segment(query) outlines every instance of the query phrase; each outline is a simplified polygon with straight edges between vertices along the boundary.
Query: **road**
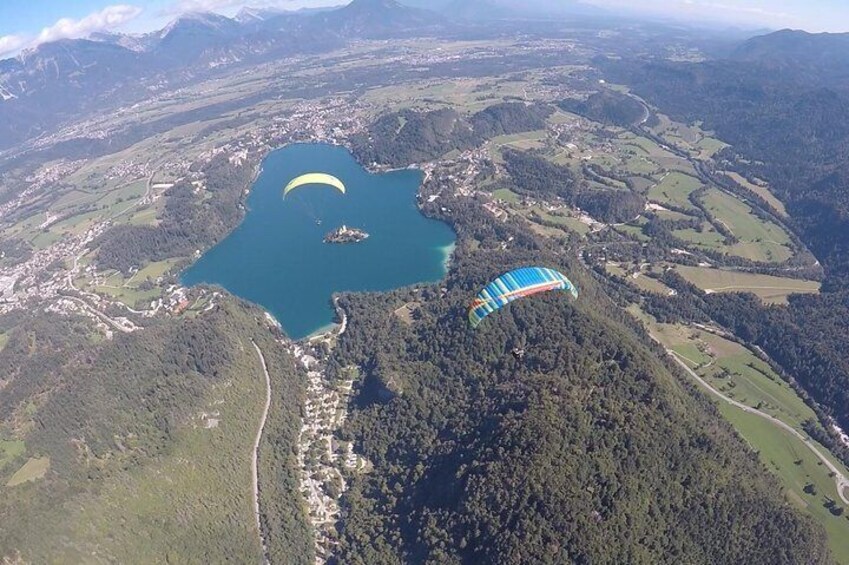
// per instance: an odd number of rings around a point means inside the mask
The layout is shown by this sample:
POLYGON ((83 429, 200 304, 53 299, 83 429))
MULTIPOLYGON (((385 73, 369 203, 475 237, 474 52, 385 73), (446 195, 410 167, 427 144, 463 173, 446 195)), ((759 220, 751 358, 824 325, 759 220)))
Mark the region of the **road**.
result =
POLYGON ((846 493, 849 489, 849 480, 820 450, 815 447, 810 439, 788 424, 771 415, 729 398, 714 388, 687 365, 681 356, 667 348, 667 353, 689 374, 703 387, 713 395, 725 402, 745 412, 762 418, 793 435, 804 443, 831 472, 835 481, 838 494, 843 503, 849 506, 849 498, 846 493))
POLYGON ((266 385, 266 399, 260 422, 254 444, 252 458, 252 484, 255 520, 263 554, 263 559, 264 563, 268 563, 267 552, 267 545, 264 538, 261 524, 259 490, 258 463, 258 452, 268 415, 271 399, 271 381, 264 355, 258 345, 252 339, 252 343, 256 351, 262 366, 266 385))
POLYGON ((642 107, 644 112, 643 116, 640 121, 636 125, 639 127, 644 125, 648 121, 651 116, 651 112, 648 104, 645 100, 638 96, 630 92, 627 92, 626 95, 632 99, 638 102, 642 107))
MULTIPOLYGON (((69 296, 63 297, 75 302, 87 310, 112 327, 124 333, 130 333, 139 328, 133 324, 129 327, 122 324, 99 310, 91 304, 80 298, 69 296)), ((89 293, 82 290, 75 286, 73 278, 77 271, 79 260, 86 251, 84 249, 80 254, 74 257, 72 269, 67 273, 67 283, 70 288, 83 296, 99 301, 99 297, 95 294, 89 293)))
POLYGON ((146 188, 146 192, 140 199, 132 203, 126 208, 114 216, 114 218, 120 217, 144 203, 148 202, 152 193, 153 187, 153 181, 156 173, 155 171, 147 177, 146 188))

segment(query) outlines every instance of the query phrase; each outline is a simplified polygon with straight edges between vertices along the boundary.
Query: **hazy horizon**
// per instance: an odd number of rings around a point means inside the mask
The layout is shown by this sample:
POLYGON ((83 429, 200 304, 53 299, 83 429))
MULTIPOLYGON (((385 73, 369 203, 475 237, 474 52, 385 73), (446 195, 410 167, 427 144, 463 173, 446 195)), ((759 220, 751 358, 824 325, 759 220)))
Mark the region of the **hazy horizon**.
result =
MULTIPOLYGON (((96 32, 142 33, 159 29, 180 15, 188 12, 209 11, 231 16, 246 7, 293 10, 341 5, 345 0, 155 0, 140 2, 131 0, 117 4, 108 0, 80 0, 71 4, 59 0, 32 0, 26 3, 0 4, 0 57, 12 56, 24 49, 59 39, 87 37, 96 32)), ((609 11, 612 15, 700 25, 741 27, 747 29, 801 29, 812 32, 849 32, 849 5, 836 0, 773 0, 644 0, 638 8, 629 0, 573 0, 575 6, 609 11)), ((439 8, 452 0, 400 0, 406 4, 439 8)), ((563 9, 564 5, 561 0, 530 0, 522 5, 544 6, 548 3, 552 8, 563 9)))

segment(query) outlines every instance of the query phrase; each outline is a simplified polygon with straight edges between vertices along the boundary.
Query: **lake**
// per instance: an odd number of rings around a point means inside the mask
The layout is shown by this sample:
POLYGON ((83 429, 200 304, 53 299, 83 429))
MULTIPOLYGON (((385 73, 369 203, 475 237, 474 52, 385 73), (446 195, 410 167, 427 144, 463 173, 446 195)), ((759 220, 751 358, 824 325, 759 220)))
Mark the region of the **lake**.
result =
POLYGON ((444 278, 455 239, 454 231, 445 223, 424 217, 417 208, 416 195, 423 178, 421 170, 405 170, 371 174, 363 168, 345 148, 323 144, 302 144, 285 147, 269 154, 247 200, 248 211, 240 226, 183 273, 182 282, 186 285, 208 284, 219 285, 233 294, 262 306, 278 320, 292 339, 301 339, 330 327, 336 318, 330 297, 337 292, 384 291, 420 283, 436 282, 444 278), (295 189, 283 199, 283 188, 294 178, 312 171, 334 175, 345 184, 346 194, 326 185, 310 185, 295 189), (325 234, 343 225, 364 230, 371 236, 359 243, 333 244, 323 242, 325 234))

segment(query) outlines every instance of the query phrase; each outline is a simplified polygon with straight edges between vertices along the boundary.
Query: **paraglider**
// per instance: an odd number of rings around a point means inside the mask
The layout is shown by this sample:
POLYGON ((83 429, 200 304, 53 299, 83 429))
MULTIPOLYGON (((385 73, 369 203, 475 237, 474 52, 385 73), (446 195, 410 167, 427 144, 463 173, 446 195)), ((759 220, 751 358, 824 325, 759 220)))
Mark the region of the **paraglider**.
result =
POLYGON ((561 273, 553 269, 538 267, 526 267, 511 271, 500 276, 486 286, 477 296, 470 306, 468 313, 469 322, 472 328, 477 328, 483 319, 515 300, 543 292, 561 290, 570 292, 574 298, 578 298, 578 291, 569 279, 561 273))
POLYGON ((346 188, 343 182, 336 177, 325 173, 309 173, 297 177, 287 184, 283 191, 284 198, 293 190, 302 186, 316 184, 325 185, 338 189, 342 194, 346 194, 346 188))

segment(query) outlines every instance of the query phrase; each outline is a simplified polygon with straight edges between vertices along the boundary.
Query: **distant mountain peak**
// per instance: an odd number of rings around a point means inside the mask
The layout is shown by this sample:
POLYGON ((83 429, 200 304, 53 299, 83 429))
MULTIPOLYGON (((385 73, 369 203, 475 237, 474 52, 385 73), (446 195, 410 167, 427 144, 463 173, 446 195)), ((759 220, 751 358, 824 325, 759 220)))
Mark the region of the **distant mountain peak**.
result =
POLYGON ((244 7, 234 16, 234 20, 242 24, 263 22, 280 14, 279 10, 264 9, 260 8, 244 7))
POLYGON ((261 21, 265 18, 263 18, 261 10, 253 8, 247 7, 243 7, 234 17, 235 20, 241 23, 245 23, 259 21, 261 21))
POLYGON ((169 24, 161 31, 160 36, 164 38, 180 28, 201 26, 213 30, 223 30, 239 23, 225 16, 209 12, 189 12, 184 14, 169 24))
POLYGON ((578 0, 559 0, 555 2, 548 0, 451 0, 439 11, 450 17, 476 21, 509 18, 522 18, 529 17, 536 18, 586 16, 597 16, 607 13, 602 9, 592 4, 582 2, 578 0))
POLYGON ((347 7, 354 9, 404 9, 408 8, 396 0, 352 0, 347 7))
POLYGON ((399 34, 415 29, 419 30, 443 23, 444 19, 436 13, 429 10, 407 6, 396 0, 353 0, 344 7, 318 15, 320 20, 342 35, 372 37, 387 37, 399 34))
POLYGON ((194 11, 185 13, 178 18, 177 21, 191 21, 200 22, 209 25, 216 25, 226 21, 227 22, 232 21, 225 16, 211 12, 194 11))
POLYGON ((779 31, 751 38, 739 46, 732 54, 731 58, 740 61, 764 64, 771 66, 794 66, 808 69, 817 68, 821 70, 837 72, 843 75, 849 71, 849 33, 835 34, 820 33, 814 34, 799 30, 784 29, 779 31))
POLYGON ((89 35, 89 40, 97 42, 105 43, 119 46, 132 51, 139 52, 146 51, 150 46, 148 40, 150 35, 135 35, 106 32, 97 32, 89 35))

